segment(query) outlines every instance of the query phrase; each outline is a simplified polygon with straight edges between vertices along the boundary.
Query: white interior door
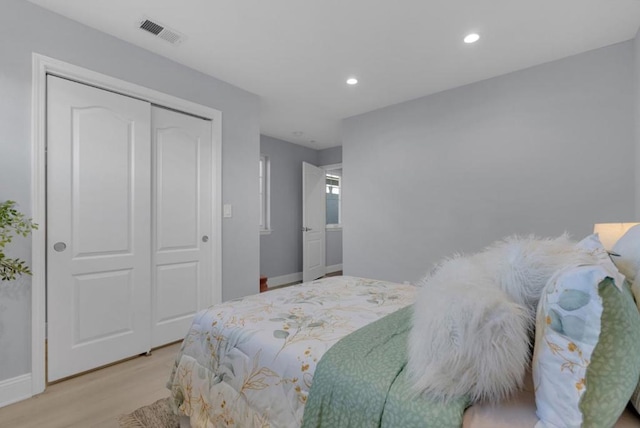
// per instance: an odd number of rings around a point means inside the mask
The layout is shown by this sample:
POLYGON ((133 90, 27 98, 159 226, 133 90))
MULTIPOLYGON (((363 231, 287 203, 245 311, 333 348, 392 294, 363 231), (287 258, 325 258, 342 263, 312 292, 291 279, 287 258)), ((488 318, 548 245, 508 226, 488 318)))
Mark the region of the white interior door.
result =
POLYGON ((324 276, 326 272, 325 253, 326 201, 326 187, 325 170, 304 162, 303 162, 303 172, 302 176, 303 188, 303 228, 302 232, 303 238, 303 281, 307 282, 318 278, 324 276))
POLYGON ((48 381, 56 380, 150 350, 150 232, 149 221, 150 193, 150 105, 142 101, 63 79, 49 76, 47 82, 47 294, 48 337, 48 381))
POLYGON ((152 249, 152 346, 158 346, 182 339, 187 331, 196 312, 212 304, 212 234, 212 122, 159 107, 152 106, 153 182, 152 249))

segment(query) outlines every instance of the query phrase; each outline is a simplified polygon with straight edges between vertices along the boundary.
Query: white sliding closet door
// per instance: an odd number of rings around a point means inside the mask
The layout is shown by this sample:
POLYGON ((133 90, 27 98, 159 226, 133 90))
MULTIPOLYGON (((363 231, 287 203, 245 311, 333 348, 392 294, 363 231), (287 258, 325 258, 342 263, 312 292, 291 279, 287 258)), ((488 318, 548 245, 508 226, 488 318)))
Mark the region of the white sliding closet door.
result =
POLYGON ((152 113, 153 180, 152 245, 152 346, 158 346, 182 339, 187 332, 195 312, 212 304, 213 259, 212 239, 212 121, 153 106, 152 113))
POLYGON ((151 188, 150 107, 149 103, 67 80, 49 76, 47 80, 47 262, 48 380, 52 381, 148 351, 151 345, 150 324, 150 202, 151 188))

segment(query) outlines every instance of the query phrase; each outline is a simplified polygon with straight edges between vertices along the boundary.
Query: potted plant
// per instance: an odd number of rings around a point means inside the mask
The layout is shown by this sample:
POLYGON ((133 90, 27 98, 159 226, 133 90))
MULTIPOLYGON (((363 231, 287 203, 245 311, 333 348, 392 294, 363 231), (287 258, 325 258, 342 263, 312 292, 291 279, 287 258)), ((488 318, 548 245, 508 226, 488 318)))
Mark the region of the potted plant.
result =
POLYGON ((15 208, 16 202, 9 200, 0 204, 0 281, 7 281, 14 280, 19 276, 23 274, 31 275, 31 271, 24 261, 16 258, 15 259, 7 258, 4 252, 5 246, 10 243, 15 235, 20 236, 27 237, 32 230, 37 228, 37 224, 33 223, 30 219, 26 219, 24 215, 15 208))

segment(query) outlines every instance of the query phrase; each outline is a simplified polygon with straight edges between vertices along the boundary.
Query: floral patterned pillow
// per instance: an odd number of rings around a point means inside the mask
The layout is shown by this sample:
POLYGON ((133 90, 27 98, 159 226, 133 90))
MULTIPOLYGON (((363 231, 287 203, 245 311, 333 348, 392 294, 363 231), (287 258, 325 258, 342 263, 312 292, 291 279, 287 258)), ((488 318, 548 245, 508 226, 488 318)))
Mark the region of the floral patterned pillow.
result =
POLYGON ((640 316, 627 283, 615 284, 610 266, 591 265, 568 268, 556 274, 546 286, 539 304, 536 325, 536 338, 533 367, 537 412, 540 421, 536 427, 613 426, 623 411, 637 384, 640 376, 640 316))

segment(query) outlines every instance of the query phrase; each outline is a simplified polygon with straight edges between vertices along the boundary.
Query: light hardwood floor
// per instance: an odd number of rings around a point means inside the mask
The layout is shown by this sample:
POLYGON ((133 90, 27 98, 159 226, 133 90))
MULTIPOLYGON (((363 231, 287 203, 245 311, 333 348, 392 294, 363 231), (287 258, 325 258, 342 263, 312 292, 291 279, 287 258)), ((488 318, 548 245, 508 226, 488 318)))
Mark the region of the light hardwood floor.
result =
POLYGON ((169 395, 169 391, 165 387, 176 355, 180 347, 180 342, 153 351, 151 356, 142 356, 74 378, 48 386, 44 393, 24 401, 0 409, 0 427, 31 428, 84 427, 118 428, 117 419, 119 415, 130 413, 134 410, 169 395))

